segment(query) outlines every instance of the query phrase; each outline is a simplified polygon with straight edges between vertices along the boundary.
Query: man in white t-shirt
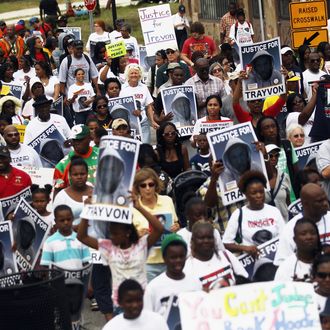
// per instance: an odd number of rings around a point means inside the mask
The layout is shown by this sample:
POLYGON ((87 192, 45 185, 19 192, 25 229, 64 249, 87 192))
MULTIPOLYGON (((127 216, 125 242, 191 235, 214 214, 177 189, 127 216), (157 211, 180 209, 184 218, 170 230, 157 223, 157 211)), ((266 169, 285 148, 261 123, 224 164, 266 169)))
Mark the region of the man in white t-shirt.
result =
POLYGON ((146 309, 156 312, 166 318, 172 310, 176 308, 176 302, 178 294, 182 292, 202 290, 202 285, 199 279, 183 272, 184 267, 187 254, 187 244, 181 236, 175 233, 173 233, 166 236, 162 242, 161 248, 164 261, 166 265, 166 271, 152 280, 147 286, 144 297, 144 305, 146 309))
POLYGON ((246 20, 245 14, 243 9, 238 9, 236 13, 236 15, 237 21, 232 25, 230 29, 229 36, 232 45, 237 44, 237 46, 248 45, 253 43, 254 32, 251 23, 247 21, 246 20))
POLYGON ((119 287, 118 296, 120 306, 123 310, 123 312, 112 319, 103 327, 103 330, 120 330, 118 329, 127 330, 169 330, 165 320, 157 313, 143 309, 143 290, 140 284, 136 281, 132 279, 128 279, 123 281, 119 287))
POLYGON ((71 134, 70 129, 64 117, 56 114, 51 114, 50 111, 52 100, 47 99, 45 95, 41 95, 35 99, 33 105, 35 109, 36 117, 31 120, 28 124, 25 131, 24 140, 24 144, 28 144, 41 134, 46 128, 54 124, 57 129, 60 133, 65 139, 69 139, 71 134))
POLYGON ((279 237, 279 242, 273 264, 278 265, 295 252, 296 245, 293 239, 294 235, 294 227, 297 221, 303 217, 311 221, 316 223, 319 231, 321 243, 324 244, 330 244, 330 212, 328 211, 329 205, 327 197, 324 190, 319 185, 312 183, 308 183, 302 187, 300 195, 303 208, 303 213, 298 214, 289 221, 284 227, 279 237))
POLYGON ((16 127, 12 125, 8 125, 4 130, 3 136, 5 140, 11 156, 11 165, 16 166, 28 166, 37 168, 42 167, 42 164, 39 156, 35 150, 31 147, 20 143, 20 135, 16 127))

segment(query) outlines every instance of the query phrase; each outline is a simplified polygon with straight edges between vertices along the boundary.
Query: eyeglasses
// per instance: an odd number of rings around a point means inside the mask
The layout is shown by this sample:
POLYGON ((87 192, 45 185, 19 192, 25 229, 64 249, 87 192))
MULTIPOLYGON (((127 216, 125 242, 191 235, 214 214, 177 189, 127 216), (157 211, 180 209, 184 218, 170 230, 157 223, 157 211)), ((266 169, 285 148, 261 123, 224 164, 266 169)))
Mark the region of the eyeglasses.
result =
POLYGON ((320 59, 310 59, 311 64, 312 63, 317 62, 315 63, 320 63, 320 59))
POLYGON ((14 137, 19 136, 19 133, 10 133, 6 134, 8 137, 14 137))
POLYGON ((107 104, 101 104, 97 106, 97 109, 106 108, 107 108, 107 104))
POLYGON ((176 52, 173 50, 170 49, 166 50, 166 52, 167 56, 169 54, 173 54, 176 52))
POLYGON ((175 131, 171 131, 173 132, 169 132, 163 133, 163 136, 168 137, 172 136, 176 136, 177 134, 177 132, 175 131))
POLYGON ((221 73, 222 71, 220 68, 219 69, 215 69, 211 72, 214 73, 221 73))
POLYGON ((318 272, 317 271, 316 276, 322 279, 326 279, 328 277, 330 280, 330 273, 324 272, 318 272))
POLYGON ((269 154, 269 157, 272 158, 278 158, 280 154, 278 153, 272 153, 274 154, 269 154))
POLYGON ((151 188, 155 187, 155 183, 154 182, 151 182, 147 183, 142 183, 138 186, 141 188, 146 188, 147 187, 151 188))
POLYGON ((304 138, 305 136, 305 134, 296 134, 292 136, 295 138, 299 138, 297 137, 304 138))

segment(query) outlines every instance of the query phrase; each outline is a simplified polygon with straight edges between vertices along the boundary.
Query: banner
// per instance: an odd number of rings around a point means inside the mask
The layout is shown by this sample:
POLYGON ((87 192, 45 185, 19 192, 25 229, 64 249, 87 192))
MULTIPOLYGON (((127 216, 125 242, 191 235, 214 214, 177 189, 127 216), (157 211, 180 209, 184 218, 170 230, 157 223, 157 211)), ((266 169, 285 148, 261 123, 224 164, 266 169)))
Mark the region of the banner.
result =
POLYGON ((50 111, 52 113, 57 114, 63 117, 63 96, 60 96, 59 98, 52 103, 50 111))
POLYGON ((269 330, 300 329, 317 330, 321 329, 318 310, 313 285, 309 283, 293 282, 283 282, 265 282, 241 285, 224 288, 207 293, 202 291, 198 292, 187 292, 179 294, 179 306, 182 326, 182 330, 217 330, 221 329, 230 330, 237 330, 241 329, 248 330, 269 330))
MULTIPOLYGON (((103 136, 100 141, 98 163, 96 174, 96 181, 93 199, 94 204, 85 205, 81 215, 82 218, 97 220, 123 223, 128 224, 132 223, 132 204, 129 197, 129 192, 132 188, 136 169, 140 143, 132 139, 116 136, 103 136)), ((96 231, 99 232, 101 231, 96 225, 96 231)), ((101 226, 106 224, 98 224, 101 226)))
POLYGON ((127 52, 126 50, 126 46, 124 40, 119 41, 114 43, 108 44, 107 43, 106 48, 107 56, 113 58, 122 57, 120 56, 125 56, 127 52))
POLYGON ((306 146, 298 147, 300 148, 295 148, 295 151, 297 155, 298 159, 298 166, 300 170, 302 170, 313 160, 315 160, 316 154, 319 149, 320 145, 324 142, 322 141, 323 142, 318 142, 312 143, 306 146))
POLYGON ((30 201, 32 194, 29 186, 18 193, 14 195, 10 196, 0 199, 1 211, 1 215, 0 219, 6 219, 9 213, 13 212, 20 201, 22 197, 23 198, 30 201))
POLYGON ((164 4, 162 5, 154 6, 143 8, 138 9, 142 32, 144 38, 144 42, 148 56, 154 56, 157 51, 161 49, 173 48, 176 49, 178 48, 172 18, 170 6, 169 4, 164 4))
POLYGON ((16 262, 21 269, 27 271, 33 269, 38 259, 41 250, 51 228, 49 224, 41 218, 39 214, 29 205, 25 199, 21 199, 15 210, 15 216, 13 222, 13 227, 14 239, 17 248, 16 253, 16 262))
POLYGON ((243 174, 248 170, 257 170, 263 172, 266 178, 268 178, 262 153, 256 150, 256 146, 252 143, 257 140, 252 124, 249 122, 236 125, 219 131, 208 133, 207 136, 212 154, 214 160, 218 160, 222 162, 225 168, 219 178, 219 182, 222 199, 224 205, 228 205, 245 199, 244 195, 239 190, 237 184, 242 174, 243 174))
POLYGON ((113 120, 119 118, 123 118, 129 123, 131 130, 135 131, 135 137, 141 141, 141 136, 142 132, 139 117, 133 115, 133 111, 137 109, 137 105, 135 100, 133 96, 129 96, 127 97, 123 97, 113 98, 109 100, 108 106, 110 114, 113 120))
POLYGON ((217 131, 233 126, 233 121, 231 120, 219 120, 217 121, 202 122, 200 125, 199 132, 199 134, 206 134, 212 132, 217 131))
POLYGON ((290 220, 296 215, 303 212, 303 208, 302 203, 300 198, 295 201, 296 202, 291 203, 288 207, 289 215, 289 220, 290 220))
POLYGON ((48 168, 54 168, 59 161, 64 158, 66 151, 63 145, 65 140, 61 133, 59 132, 54 124, 49 125, 42 133, 28 144, 30 146, 35 149, 35 151, 39 154, 43 167, 48 168))
POLYGON ((14 85, 10 84, 2 83, 2 88, 4 88, 4 86, 8 86, 9 90, 10 90, 9 93, 20 100, 21 100, 23 86, 21 85, 14 85))
MULTIPOLYGON (((276 253, 279 240, 278 238, 274 238, 274 239, 268 241, 262 244, 258 245, 258 249, 260 252, 259 259, 261 258, 265 258, 269 259, 273 261, 276 253)), ((252 257, 251 255, 244 253, 238 257, 238 259, 242 264, 246 271, 248 272, 250 280, 252 280, 252 276, 254 272, 254 267, 257 260, 252 257)))
POLYGON ((11 221, 0 222, 0 277, 13 274, 18 272, 16 263, 15 256, 12 250, 13 244, 13 235, 11 221))
POLYGON ((77 40, 82 40, 81 35, 81 27, 70 27, 66 26, 68 27, 60 27, 61 30, 63 30, 63 32, 69 33, 74 35, 76 41, 77 40))
POLYGON ((54 179, 53 180, 54 174, 54 169, 52 168, 40 168, 24 166, 19 166, 21 167, 16 167, 25 172, 31 177, 32 183, 40 186, 43 187, 47 184, 53 185, 54 179))
POLYGON ((284 78, 280 72, 282 63, 280 51, 280 38, 278 37, 273 39, 248 45, 242 45, 240 48, 240 62, 248 75, 247 79, 243 81, 243 99, 246 101, 259 99, 263 99, 269 96, 282 94, 286 91, 284 78))
POLYGON ((194 87, 189 85, 183 85, 179 86, 171 87, 161 90, 161 94, 164 110, 165 115, 169 113, 173 113, 173 118, 171 121, 174 123, 178 130, 180 135, 183 136, 192 135, 193 129, 197 119, 197 107, 195 95, 194 87))

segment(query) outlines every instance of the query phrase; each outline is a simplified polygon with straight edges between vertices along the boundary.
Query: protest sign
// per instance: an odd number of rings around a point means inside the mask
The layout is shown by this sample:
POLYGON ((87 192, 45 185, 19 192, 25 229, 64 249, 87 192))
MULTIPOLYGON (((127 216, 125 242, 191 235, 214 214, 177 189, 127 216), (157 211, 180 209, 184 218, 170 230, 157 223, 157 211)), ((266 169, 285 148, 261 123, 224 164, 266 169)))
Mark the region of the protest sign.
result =
POLYGON ((4 221, 0 223, 0 277, 13 274, 18 272, 14 252, 12 251, 13 243, 13 237, 11 221, 4 221))
MULTIPOLYGON (((259 259, 262 258, 266 258, 272 261, 274 260, 277 249, 278 243, 278 238, 274 238, 274 239, 268 241, 262 244, 258 245, 258 249, 260 253, 259 255, 259 259)), ((240 261, 247 272, 248 272, 250 280, 252 280, 252 276, 254 272, 254 270, 255 264, 258 259, 254 259, 251 255, 244 253, 238 257, 239 261, 240 261)))
POLYGON ((131 130, 135 130, 135 137, 141 141, 141 135, 142 133, 141 128, 140 121, 139 117, 133 115, 133 111, 137 109, 137 105, 135 100, 133 96, 124 97, 111 98, 108 104, 109 112, 113 120, 119 118, 123 118, 129 123, 131 130))
POLYGON ((201 122, 198 130, 199 134, 206 134, 212 132, 217 131, 233 126, 233 121, 231 120, 212 120, 214 121, 202 122, 201 122))
POLYGON ((63 116, 63 96, 60 96, 59 98, 52 103, 50 111, 52 113, 57 114, 61 116, 63 116))
POLYGON ((9 88, 9 94, 10 94, 19 99, 21 99, 23 86, 21 85, 14 85, 10 84, 2 83, 3 89, 6 89, 5 85, 6 86, 8 86, 7 88, 9 88))
POLYGON ((53 185, 54 168, 40 168, 24 166, 17 167, 27 173, 31 177, 32 183, 37 185, 43 187, 47 184, 53 185))
POLYGON ((36 263, 45 240, 48 236, 48 233, 51 227, 47 222, 43 220, 40 216, 29 204, 24 198, 22 198, 16 208, 13 224, 14 241, 15 241, 17 247, 16 254, 16 262, 20 268, 27 271, 33 269, 36 263))
MULTIPOLYGON (((98 163, 96 174, 96 181, 93 199, 93 204, 85 205, 81 215, 82 218, 97 220, 103 220, 99 222, 104 222, 108 221, 129 224, 132 222, 132 204, 129 197, 129 192, 132 188, 135 174, 140 142, 138 141, 118 136, 103 136, 100 141, 98 163)), ((98 232, 103 231, 98 228, 105 224, 97 224, 94 229, 98 232)))
MULTIPOLYGON (((166 304, 167 307, 164 315, 163 315, 167 322, 167 324, 169 328, 169 330, 174 330, 181 329, 181 324, 179 307, 177 294, 176 296, 172 294, 168 297, 163 297, 162 300, 162 304, 166 304)), ((157 313, 161 314, 160 312, 157 313)))
POLYGON ((61 133, 58 130, 54 124, 49 125, 43 132, 28 144, 30 146, 35 149, 35 151, 39 154, 43 167, 48 168, 54 168, 59 161, 65 156, 66 151, 63 145, 65 140, 61 133))
POLYGON ((300 198, 295 201, 296 202, 291 203, 288 207, 289 215, 289 219, 291 219, 296 215, 300 213, 302 213, 303 209, 302 203, 300 198))
POLYGON ((316 142, 308 145, 297 148, 295 148, 295 152, 296 152, 298 159, 298 166, 300 170, 302 170, 312 162, 315 161, 317 151, 318 151, 320 146, 323 142, 316 142))
MULTIPOLYGON (((164 228, 164 230, 160 238, 154 245, 160 247, 163 240, 167 235, 171 233, 170 229, 173 223, 173 218, 171 213, 164 213, 162 214, 155 214, 155 215, 159 221, 160 221, 164 228)), ((152 227, 149 223, 149 230, 152 230, 152 227)))
POLYGON ((171 12, 169 4, 163 4, 165 5, 154 6, 143 8, 138 9, 140 21, 146 49, 148 56, 153 56, 160 49, 168 49, 166 48, 178 49, 171 12))
POLYGON ((140 64, 143 68, 144 69, 144 73, 147 73, 152 66, 155 65, 155 54, 151 55, 153 56, 148 56, 146 51, 146 47, 144 46, 139 45, 140 60, 140 64))
POLYGON ((15 124, 14 126, 16 127, 20 135, 20 143, 23 143, 24 142, 24 138, 26 127, 26 125, 21 125, 15 124))
POLYGON ((313 285, 309 283, 293 282, 274 282, 262 282, 229 287, 211 291, 208 293, 202 291, 198 292, 187 292, 179 294, 179 305, 182 328, 182 330, 199 330, 203 329, 212 330, 227 329, 225 330, 237 329, 248 330, 252 329, 256 330, 273 329, 302 329, 317 330, 321 329, 320 325, 319 316, 313 285))
POLYGON ((63 32, 69 33, 73 35, 74 35, 76 41, 77 40, 82 40, 81 35, 81 27, 70 27, 66 26, 68 27, 61 27, 61 30, 63 30, 63 32))
POLYGON ((285 87, 285 81, 280 71, 282 62, 280 51, 280 39, 278 36, 277 38, 240 47, 240 59, 242 66, 248 75, 247 79, 243 81, 243 99, 246 101, 266 98, 267 96, 284 94, 286 90, 285 87))
POLYGON ((263 173, 267 179, 267 174, 262 153, 256 150, 256 146, 252 142, 257 140, 251 122, 239 124, 219 131, 208 133, 207 136, 212 154, 214 160, 218 160, 222 162, 225 168, 219 178, 220 192, 221 190, 223 204, 228 205, 246 198, 244 196, 239 190, 237 184, 242 174, 243 174, 248 170, 257 170, 263 172, 263 173))
MULTIPOLYGON (((141 140, 141 136, 139 136, 141 135, 137 136, 136 131, 136 129, 131 129, 130 131, 130 135, 133 139, 137 138, 140 142, 141 140)), ((112 130, 113 129, 109 129, 109 128, 105 130, 108 132, 108 135, 113 135, 112 130)))
POLYGON ((123 56, 125 56, 127 52, 125 42, 122 40, 114 43, 108 44, 107 43, 106 48, 107 56, 112 57, 110 58, 115 58, 123 56))
POLYGON ((29 186, 18 193, 14 195, 10 196, 0 199, 1 210, 1 214, 0 219, 6 219, 9 213, 13 212, 18 204, 21 198, 23 198, 27 200, 30 200, 32 195, 29 186))
POLYGON ((173 114, 173 118, 171 121, 174 123, 178 130, 180 135, 183 136, 192 135, 193 129, 197 119, 197 107, 196 103, 194 87, 189 85, 183 85, 179 86, 171 87, 161 90, 161 94, 164 110, 165 115, 171 113, 173 114))

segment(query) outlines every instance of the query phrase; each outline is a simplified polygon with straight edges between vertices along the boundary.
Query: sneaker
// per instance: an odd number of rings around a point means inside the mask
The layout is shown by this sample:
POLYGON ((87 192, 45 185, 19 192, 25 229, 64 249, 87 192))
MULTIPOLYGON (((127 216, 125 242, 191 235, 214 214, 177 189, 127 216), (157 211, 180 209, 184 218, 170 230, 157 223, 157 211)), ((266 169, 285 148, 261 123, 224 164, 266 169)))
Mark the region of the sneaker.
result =
POLYGON ((95 298, 92 298, 91 301, 91 306, 90 304, 91 311, 99 311, 99 307, 97 302, 95 298))

